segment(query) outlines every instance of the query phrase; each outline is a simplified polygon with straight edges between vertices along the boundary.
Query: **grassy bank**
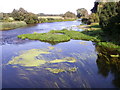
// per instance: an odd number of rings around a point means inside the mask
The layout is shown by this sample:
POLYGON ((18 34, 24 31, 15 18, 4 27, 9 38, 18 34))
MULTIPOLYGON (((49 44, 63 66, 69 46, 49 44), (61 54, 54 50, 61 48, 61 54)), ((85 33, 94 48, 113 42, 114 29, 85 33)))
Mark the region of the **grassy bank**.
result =
POLYGON ((8 30, 17 28, 22 27, 28 25, 23 21, 16 21, 12 22, 0 22, 0 30, 8 30))
POLYGON ((99 39, 100 42, 97 43, 97 45, 103 48, 104 48, 108 49, 106 50, 111 52, 113 51, 114 52, 115 51, 120 52, 120 45, 119 47, 120 43, 120 41, 119 43, 120 39, 119 36, 115 35, 109 35, 104 32, 103 33, 103 29, 102 31, 98 23, 94 23, 90 25, 83 25, 85 26, 81 28, 85 30, 80 33, 82 33, 86 35, 88 35, 96 38, 99 39))

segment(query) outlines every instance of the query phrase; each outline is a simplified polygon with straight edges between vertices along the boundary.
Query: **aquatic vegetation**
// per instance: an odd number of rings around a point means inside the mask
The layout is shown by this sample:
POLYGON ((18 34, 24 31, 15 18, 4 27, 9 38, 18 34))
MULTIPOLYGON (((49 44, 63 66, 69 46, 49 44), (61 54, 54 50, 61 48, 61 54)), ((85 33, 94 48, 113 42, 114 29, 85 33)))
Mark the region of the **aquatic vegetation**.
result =
POLYGON ((46 68, 44 69, 51 71, 49 72, 56 73, 67 72, 67 71, 70 72, 76 72, 77 70, 77 68, 75 67, 71 68, 62 69, 52 68, 46 68))
POLYGON ((46 61, 35 57, 39 56, 41 54, 50 54, 50 52, 43 51, 39 49, 32 49, 30 50, 29 50, 25 52, 20 55, 13 58, 12 59, 12 60, 8 62, 8 64, 17 65, 17 64, 21 66, 30 67, 32 67, 41 66, 41 65, 46 63, 46 61))
POLYGON ((109 42, 100 42, 98 43, 97 44, 97 45, 107 49, 109 49, 109 51, 115 51, 115 50, 119 52, 120 52, 120 46, 114 44, 109 42))
POLYGON ((78 44, 87 45, 87 43, 82 41, 83 42, 81 42, 78 44))
POLYGON ((119 57, 118 53, 117 55, 109 55, 112 57, 119 57))
POLYGON ((53 30, 47 33, 40 33, 26 34, 18 35, 18 38, 25 39, 27 38, 31 40, 38 40, 48 42, 60 42, 69 41, 70 39, 81 40, 89 40, 94 41, 98 41, 100 40, 95 37, 89 36, 79 32, 80 31, 71 31, 67 30, 63 29, 65 30, 53 30))
POLYGON ((52 46, 47 47, 50 49, 48 50, 51 50, 55 48, 52 46))
POLYGON ((48 70, 53 73, 57 73, 64 72, 66 71, 64 69, 60 69, 50 68, 46 68, 46 70, 48 70))
POLYGON ((33 34, 26 34, 18 35, 18 38, 25 39, 27 38, 31 40, 38 40, 48 42, 60 42, 69 41, 70 39, 71 38, 66 35, 63 35, 51 33, 35 33, 33 34))
POLYGON ((77 67, 72 67, 74 68, 69 68, 68 71, 71 72, 76 72, 77 71, 77 67))
POLYGON ((76 61, 76 59, 72 57, 65 57, 67 58, 53 60, 48 62, 53 63, 57 63, 66 62, 75 63, 76 61))
POLYGON ((41 67, 46 64, 47 66, 48 64, 48 66, 45 67, 48 67, 44 69, 48 70, 53 73, 58 73, 67 71, 71 72, 75 72, 76 70, 76 68, 72 68, 68 67, 67 68, 63 67, 59 67, 60 62, 61 63, 66 66, 67 65, 63 63, 67 63, 65 62, 69 63, 67 62, 71 63, 75 63, 76 61, 76 59, 72 57, 67 57, 59 59, 57 59, 49 61, 48 60, 47 58, 44 58, 44 54, 51 54, 50 50, 54 49, 54 47, 50 46, 48 48, 42 49, 33 49, 25 51, 21 51, 19 54, 21 55, 11 58, 13 59, 6 64, 9 65, 13 65, 13 67, 16 67, 14 68, 21 66, 25 67, 27 68, 25 69, 30 71, 35 69, 32 67, 37 67, 38 69, 41 65, 41 67), (49 68, 49 66, 50 64, 50 67, 53 66, 51 67, 56 67, 56 68, 49 68), (58 69, 60 68, 65 68, 63 69, 58 69))
MULTIPOLYGON (((20 54, 20 55, 13 58, 12 59, 12 60, 7 63, 13 65, 18 65, 28 67, 35 67, 40 66, 46 63, 55 63, 68 62, 72 63, 76 62, 76 59, 72 57, 68 57, 61 59, 57 59, 49 61, 48 61, 42 58, 44 57, 40 54, 50 54, 50 52, 38 49, 32 49, 27 51, 26 51, 20 54)), ((54 48, 52 47, 51 47, 52 49, 54 48)))

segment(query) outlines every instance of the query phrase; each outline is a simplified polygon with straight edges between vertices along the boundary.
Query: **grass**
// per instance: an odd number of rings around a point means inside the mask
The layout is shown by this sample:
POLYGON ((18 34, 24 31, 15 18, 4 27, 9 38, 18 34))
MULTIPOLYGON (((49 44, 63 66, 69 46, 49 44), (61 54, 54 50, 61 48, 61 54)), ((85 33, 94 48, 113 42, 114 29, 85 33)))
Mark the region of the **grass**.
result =
POLYGON ((68 36, 72 39, 77 40, 88 40, 95 41, 99 41, 97 38, 90 36, 84 34, 78 31, 71 31, 73 30, 70 31, 65 29, 63 30, 53 30, 49 32, 52 33, 60 33, 64 34, 68 36))
POLYGON ((115 51, 120 52, 120 46, 118 45, 116 45, 110 42, 100 42, 98 43, 97 44, 97 45, 103 47, 107 49, 109 49, 109 51, 114 51, 117 50, 115 51))
POLYGON ((97 38, 90 36, 84 34, 77 31, 62 30, 53 30, 47 33, 40 33, 26 34, 18 35, 18 38, 25 39, 27 38, 31 40, 38 40, 48 42, 63 42, 71 40, 69 39, 82 40, 88 40, 95 41, 99 41, 97 38))
POLYGON ((17 28, 22 27, 28 25, 23 21, 16 21, 12 22, 0 22, 0 30, 8 30, 17 28))
POLYGON ((26 34, 18 35, 18 38, 25 39, 27 38, 31 40, 38 40, 48 42, 60 42, 69 41, 70 39, 71 38, 66 35, 61 35, 50 33, 35 33, 33 34, 26 34))

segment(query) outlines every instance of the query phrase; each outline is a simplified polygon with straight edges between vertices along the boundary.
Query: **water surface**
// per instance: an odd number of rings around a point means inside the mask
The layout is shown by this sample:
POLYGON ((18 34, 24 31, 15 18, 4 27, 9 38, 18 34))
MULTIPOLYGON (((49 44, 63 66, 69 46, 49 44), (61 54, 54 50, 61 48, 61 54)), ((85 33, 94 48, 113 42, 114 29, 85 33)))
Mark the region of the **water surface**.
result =
POLYGON ((96 51, 96 48, 93 42, 89 41, 77 40, 72 40, 54 45, 49 44, 49 43, 31 40, 22 40, 17 38, 17 35, 36 32, 40 33, 47 32, 51 30, 60 30, 65 28, 70 29, 76 30, 77 31, 81 31, 81 29, 75 27, 75 25, 78 25, 82 23, 78 21, 65 21, 67 22, 62 22, 46 23, 38 24, 34 26, 31 26, 12 30, 6 31, 2 31, 1 41, 1 45, 0 47, 2 50, 2 58, 0 57, 1 60, 3 65, 2 70, 2 87, 5 88, 109 88, 107 87, 112 88, 118 87, 113 82, 114 78, 115 78, 114 74, 109 71, 109 72, 106 77, 102 74, 100 73, 104 71, 105 70, 98 68, 100 67, 99 63, 96 63, 96 60, 98 60, 98 51, 96 51), (35 60, 44 60, 45 62, 39 65, 31 65, 31 62, 21 62, 21 60, 29 59, 29 56, 36 62, 35 60), (65 70, 62 72, 63 71, 56 73, 52 72, 48 69, 56 69, 65 70), (70 61, 64 61, 64 57, 65 58, 76 60, 74 62, 70 61), (69 70, 73 68, 75 68, 73 71, 69 70), (24 55, 28 55, 28 58, 27 56, 23 58, 24 55), (55 60, 59 60, 59 62, 55 62, 55 60), (38 53, 38 50, 43 53, 38 53))

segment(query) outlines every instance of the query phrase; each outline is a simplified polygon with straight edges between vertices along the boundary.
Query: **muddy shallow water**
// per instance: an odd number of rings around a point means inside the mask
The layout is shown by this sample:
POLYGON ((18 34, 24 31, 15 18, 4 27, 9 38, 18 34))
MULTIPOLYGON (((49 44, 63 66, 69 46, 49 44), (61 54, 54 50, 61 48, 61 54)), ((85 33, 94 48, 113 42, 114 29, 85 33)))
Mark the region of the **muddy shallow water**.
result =
POLYGON ((102 71, 99 67, 100 67, 99 63, 96 63, 96 60, 98 60, 98 52, 93 42, 89 41, 77 40, 72 40, 54 45, 44 42, 28 40, 22 40, 17 38, 16 36, 21 34, 39 32, 39 33, 43 32, 47 32, 50 30, 60 30, 64 28, 73 29, 78 31, 82 30, 74 27, 72 26, 77 25, 81 23, 77 21, 69 21, 67 22, 62 22, 48 23, 38 24, 35 26, 28 27, 16 29, 15 30, 3 31, 2 34, 1 40, 2 40, 0 48, 2 49, 2 58, 0 58, 2 61, 3 66, 2 67, 2 87, 5 88, 113 88, 118 87, 113 82, 113 81, 115 77, 109 70, 109 72, 106 77, 100 72, 107 72, 103 69, 102 71))

